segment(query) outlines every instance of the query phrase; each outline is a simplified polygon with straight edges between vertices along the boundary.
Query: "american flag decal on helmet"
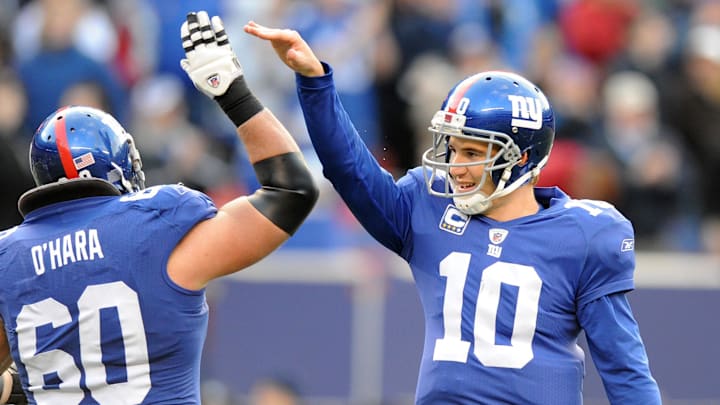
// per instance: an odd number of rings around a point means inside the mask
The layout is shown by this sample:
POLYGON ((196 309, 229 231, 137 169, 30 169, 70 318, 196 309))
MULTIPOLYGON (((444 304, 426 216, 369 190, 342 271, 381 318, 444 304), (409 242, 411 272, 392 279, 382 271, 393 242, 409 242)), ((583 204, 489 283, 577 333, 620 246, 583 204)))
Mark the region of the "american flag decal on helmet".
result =
POLYGON ((92 153, 89 152, 73 159, 73 162, 76 169, 79 170, 89 166, 95 163, 94 157, 93 157, 92 153))

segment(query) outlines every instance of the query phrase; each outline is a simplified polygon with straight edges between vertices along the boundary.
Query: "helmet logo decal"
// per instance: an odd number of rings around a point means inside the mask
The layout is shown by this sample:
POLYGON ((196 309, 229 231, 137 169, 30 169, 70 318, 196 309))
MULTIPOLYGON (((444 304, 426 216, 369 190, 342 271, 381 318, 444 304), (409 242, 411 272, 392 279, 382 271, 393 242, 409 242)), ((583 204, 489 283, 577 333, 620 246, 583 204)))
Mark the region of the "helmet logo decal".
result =
POLYGON ((508 98, 512 106, 512 118, 511 125, 515 127, 528 128, 526 129, 539 130, 542 126, 542 104, 541 100, 533 97, 529 97, 514 95, 508 95, 508 98))
POLYGON ((94 158, 91 152, 88 152, 78 157, 73 159, 73 161, 74 165, 77 170, 80 170, 91 165, 95 163, 95 162, 94 158))
POLYGON ((470 103, 470 99, 466 97, 462 97, 464 98, 461 98, 457 106, 456 111, 457 114, 465 114, 468 108, 470 103))
POLYGON ((66 124, 65 116, 56 117, 55 132, 56 142, 58 153, 67 179, 71 179, 79 177, 78 172, 74 164, 72 156, 67 137, 66 124))

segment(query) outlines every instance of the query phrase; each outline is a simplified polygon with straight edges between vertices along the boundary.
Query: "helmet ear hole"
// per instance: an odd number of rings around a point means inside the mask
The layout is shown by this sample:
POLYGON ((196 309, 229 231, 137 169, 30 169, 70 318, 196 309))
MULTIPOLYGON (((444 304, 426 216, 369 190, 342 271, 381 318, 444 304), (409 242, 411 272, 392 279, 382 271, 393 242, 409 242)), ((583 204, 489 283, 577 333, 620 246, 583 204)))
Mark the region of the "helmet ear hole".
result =
POLYGON ((519 162, 518 161, 518 166, 522 167, 526 165, 529 159, 529 151, 528 153, 527 151, 523 153, 519 162))

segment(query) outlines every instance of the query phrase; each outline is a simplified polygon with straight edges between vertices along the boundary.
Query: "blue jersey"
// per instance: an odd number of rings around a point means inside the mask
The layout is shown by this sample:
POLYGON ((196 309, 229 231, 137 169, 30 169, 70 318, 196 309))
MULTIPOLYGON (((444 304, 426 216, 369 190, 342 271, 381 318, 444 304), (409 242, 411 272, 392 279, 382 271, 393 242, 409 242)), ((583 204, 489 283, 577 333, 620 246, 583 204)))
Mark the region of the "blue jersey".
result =
POLYGON ((584 356, 577 343, 581 328, 575 312, 600 296, 633 289, 632 228, 613 208, 598 202, 571 200, 557 189, 536 189, 536 199, 547 207, 538 214, 500 223, 482 216, 468 217, 456 209, 448 199, 428 196, 421 178, 414 170, 404 182, 412 200, 409 227, 405 229, 401 254, 410 264, 425 313, 426 333, 417 394, 419 403, 436 403, 460 391, 459 402, 496 403, 509 399, 518 404, 580 404, 584 369, 584 356))
POLYGON ((642 341, 622 293, 633 289, 634 239, 631 223, 606 202, 571 199, 557 188, 536 188, 535 195, 542 208, 538 214, 500 223, 481 215, 467 216, 454 207, 451 199, 429 195, 421 168, 414 168, 397 181, 382 169, 357 134, 340 103, 329 75, 317 78, 297 76, 299 97, 312 142, 323 165, 323 172, 367 231, 379 242, 409 263, 424 310, 425 338, 416 394, 416 404, 508 404, 581 405, 585 355, 577 344, 581 331, 585 328, 601 374, 612 403, 649 405, 659 403, 658 388, 650 375, 642 341))
POLYGON ((191 291, 178 286, 169 279, 166 269, 169 256, 184 235, 198 222, 215 216, 216 209, 208 196, 178 185, 152 187, 139 192, 120 196, 91 197, 49 205, 30 212, 22 224, 0 234, 0 315, 30 403, 45 404, 200 404, 199 381, 201 353, 207 328, 208 312, 204 291, 191 291))

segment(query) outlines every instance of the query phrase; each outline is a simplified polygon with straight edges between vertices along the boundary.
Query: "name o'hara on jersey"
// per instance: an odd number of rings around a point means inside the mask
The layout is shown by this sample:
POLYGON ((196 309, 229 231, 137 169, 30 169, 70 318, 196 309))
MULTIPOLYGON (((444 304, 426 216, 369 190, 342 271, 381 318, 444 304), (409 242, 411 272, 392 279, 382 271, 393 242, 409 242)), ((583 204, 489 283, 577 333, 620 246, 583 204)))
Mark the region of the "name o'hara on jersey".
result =
POLYGON ((96 228, 95 229, 79 230, 75 232, 32 247, 31 252, 34 267, 36 274, 40 275, 44 274, 48 265, 51 270, 55 270, 68 264, 80 261, 87 261, 99 259, 103 259, 104 255, 96 228))

